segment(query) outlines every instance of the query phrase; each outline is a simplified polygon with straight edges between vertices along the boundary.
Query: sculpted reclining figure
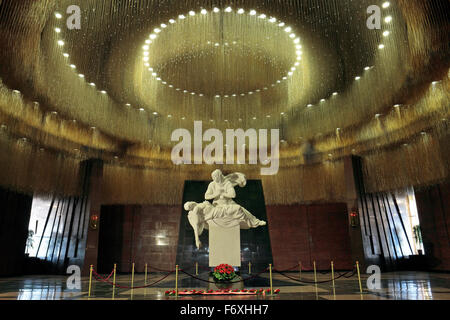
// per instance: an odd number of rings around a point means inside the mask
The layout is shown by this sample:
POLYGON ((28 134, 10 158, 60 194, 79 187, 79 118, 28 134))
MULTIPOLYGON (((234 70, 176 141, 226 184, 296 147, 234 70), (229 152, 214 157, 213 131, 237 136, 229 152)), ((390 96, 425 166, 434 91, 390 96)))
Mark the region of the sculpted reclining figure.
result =
POLYGON ((209 185, 204 199, 209 200, 213 200, 212 204, 207 200, 201 203, 191 202, 185 202, 184 209, 189 212, 188 219, 194 230, 196 244, 197 248, 201 248, 201 243, 199 237, 202 233, 204 229, 208 229, 208 223, 214 223, 223 228, 230 228, 239 225, 241 229, 248 229, 266 225, 266 222, 258 219, 243 207, 234 202, 236 195, 234 188, 237 185, 243 188, 246 184, 245 175, 236 172, 225 177, 220 170, 215 170, 212 174, 213 181, 209 185))

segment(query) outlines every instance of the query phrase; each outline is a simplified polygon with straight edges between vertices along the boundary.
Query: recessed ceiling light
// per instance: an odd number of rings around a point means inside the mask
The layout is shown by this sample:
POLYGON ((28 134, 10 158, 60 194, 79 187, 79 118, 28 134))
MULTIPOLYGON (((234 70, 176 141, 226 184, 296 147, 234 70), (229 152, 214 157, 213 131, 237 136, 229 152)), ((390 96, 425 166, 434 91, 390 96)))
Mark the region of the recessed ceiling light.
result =
POLYGON ((387 8, 390 6, 390 2, 384 2, 382 6, 382 7, 386 9, 387 8))
POLYGON ((201 12, 201 14, 206 15, 207 14, 207 10, 206 9, 202 9, 201 12))
POLYGON ((225 12, 232 12, 232 8, 231 7, 227 7, 225 10, 225 12))
POLYGON ((56 11, 55 16, 57 19, 61 19, 62 17, 63 16, 59 13, 57 12, 56 11))
POLYGON ((240 9, 239 8, 237 12, 238 14, 242 14, 246 11, 245 10, 241 8, 240 9))
POLYGON ((386 24, 387 23, 390 23, 392 21, 392 17, 391 16, 387 16, 385 19, 386 24))
POLYGON ((256 15, 256 11, 255 10, 251 10, 249 14, 253 16, 256 15))

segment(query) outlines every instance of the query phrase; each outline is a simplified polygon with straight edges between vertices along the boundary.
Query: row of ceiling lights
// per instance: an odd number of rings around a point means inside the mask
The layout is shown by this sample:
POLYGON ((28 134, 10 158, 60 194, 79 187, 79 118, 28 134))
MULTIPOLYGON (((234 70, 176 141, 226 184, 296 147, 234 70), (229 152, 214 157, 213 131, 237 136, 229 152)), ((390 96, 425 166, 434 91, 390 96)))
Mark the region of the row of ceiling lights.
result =
MULTIPOLYGON (((149 36, 150 39, 146 40, 146 45, 144 45, 144 61, 149 68, 149 72, 154 70, 150 67, 148 63, 148 52, 149 46, 157 36, 161 29, 155 28, 154 33, 149 36)), ((302 51, 301 50, 300 39, 296 37, 294 33, 291 33, 290 36, 293 39, 297 49, 297 61, 289 73, 291 76, 295 70, 295 67, 299 65, 299 60, 301 60, 302 51)), ((390 2, 387 1, 382 4, 382 8, 386 9, 390 7, 390 2)), ((387 24, 392 22, 392 16, 388 16, 384 19, 387 24)), ((63 40, 57 40, 58 45, 62 47, 65 44, 63 40)), ((383 36, 386 37, 390 35, 390 31, 387 30, 383 32, 383 36)), ((256 16, 257 12, 254 10, 250 10, 249 15, 256 16)), ((246 10, 242 9, 238 9, 237 14, 244 14, 246 10)), ((57 19, 61 19, 62 15, 56 11, 55 16, 57 19)), ((277 19, 270 16, 269 21, 273 23, 277 21, 277 19)), ((204 15, 208 13, 207 9, 203 9, 199 12, 204 15)), ((293 30, 291 27, 286 27, 285 32, 289 33, 293 30)), ((230 7, 226 7, 225 12, 231 12, 234 10, 230 7)), ((214 8, 212 12, 216 13, 220 12, 220 8, 214 8)), ((192 16, 196 15, 195 11, 190 11, 188 15, 192 16)), ((169 19, 169 24, 173 24, 177 22, 173 19, 169 19)), ((195 95, 196 93, 183 90, 184 93, 195 95)), ((54 28, 56 33, 60 33, 62 29, 58 28, 54 28)), ((384 49, 386 45, 380 44, 378 49, 384 49)), ((144 108, 141 107, 136 109, 141 112, 145 112, 144 108)), ((177 17, 182 20, 186 18, 183 14, 177 17)), ((69 53, 63 53, 64 58, 69 58, 69 53)), ((75 64, 69 64, 71 69, 76 69, 75 64)), ((359 81, 362 76, 356 76, 354 81, 359 81)), ((108 93, 104 90, 99 90, 100 93, 105 95, 108 93)), ((264 19, 268 16, 261 14, 259 18, 264 19)), ((375 67, 365 67, 364 70, 367 71, 375 67)), ((285 27, 284 23, 280 21, 279 26, 281 27, 285 27)), ((166 28, 168 24, 161 24, 161 28, 166 28)), ((327 101, 327 99, 323 98, 319 101, 323 103, 327 101)), ((307 104, 307 108, 312 108, 314 104, 307 104)), ((283 79, 276 82, 280 84, 282 80, 286 80, 287 77, 283 77, 283 79)), ((86 77, 82 74, 77 75, 82 79, 86 77)), ((95 87, 95 83, 89 83, 90 87, 95 87)), ((339 92, 334 92, 331 96, 337 96, 339 92)), ((154 72, 151 74, 161 80, 154 72)), ((131 104, 126 103, 126 107, 131 107, 131 104)), ((280 116, 287 116, 283 111, 280 116)), ((154 111, 153 115, 157 116, 158 112, 154 111)), ((167 118, 171 119, 173 116, 169 114, 167 118)), ((267 115, 266 118, 271 118, 271 115, 267 115)), ((180 120, 185 120, 184 115, 180 120)), ((182 91, 178 87, 176 91, 182 91)), ((238 94, 232 94, 233 98, 238 94)), ((216 98, 220 98, 220 95, 216 95, 216 98)), ((255 120, 258 118, 254 117, 251 119, 255 120)), ((256 92, 261 92, 259 88, 256 92)), ((252 95, 252 91, 247 94, 252 95)), ((215 122, 211 118, 210 122, 215 122)), ((198 94, 199 96, 203 96, 203 94, 198 94)), ((173 87, 173 85, 169 85, 169 87, 173 87)), ((228 120, 224 120, 224 122, 228 122, 228 120)), ((262 89, 267 91, 267 88, 262 89)), ((245 96, 245 93, 240 94, 245 96)), ((223 96, 226 98, 229 96, 223 96)))
MULTIPOLYGON (((190 91, 179 88, 175 88, 172 84, 169 84, 160 77, 150 65, 149 61, 150 57, 149 49, 154 40, 157 39, 159 33, 169 25, 177 23, 175 19, 170 19, 168 24, 163 23, 160 28, 155 28, 153 33, 149 35, 149 39, 145 40, 145 44, 143 47, 143 58, 144 66, 147 67, 153 77, 164 85, 168 85, 169 88, 173 88, 177 91, 181 91, 185 94, 189 94, 193 96, 197 95, 203 97, 203 93, 190 92, 190 91)), ((284 32, 289 33, 290 40, 291 38, 296 49, 296 61, 286 76, 283 77, 272 84, 271 85, 272 88, 286 80, 293 75, 299 65, 302 58, 302 47, 300 43, 300 39, 292 31, 292 27, 286 27, 284 22, 279 21, 278 25, 280 28, 284 28, 284 32)), ((229 95, 215 95, 215 98, 225 98, 250 95, 268 90, 268 86, 263 88, 244 93, 236 93, 229 95)), ((267 20, 272 23, 278 22, 276 18, 271 17, 267 20)), ((256 16, 257 14, 255 10, 251 10, 249 13, 250 16, 256 16)), ((228 13, 234 12, 232 8, 228 7, 224 11, 228 13)), ((237 14, 244 14, 246 10, 242 9, 238 9, 237 14)), ((177 19, 182 20, 186 19, 186 15, 179 15, 177 19)), ((208 14, 207 9, 202 9, 200 13, 204 15, 208 14)), ((260 14, 257 18, 264 19, 268 17, 264 14, 260 14)), ((213 13, 220 13, 220 8, 213 8, 213 13)), ((193 11, 189 11, 189 16, 195 16, 197 12, 193 11)), ((221 43, 214 43, 214 47, 219 47, 221 43)), ((232 43, 236 45, 236 42, 232 43)))

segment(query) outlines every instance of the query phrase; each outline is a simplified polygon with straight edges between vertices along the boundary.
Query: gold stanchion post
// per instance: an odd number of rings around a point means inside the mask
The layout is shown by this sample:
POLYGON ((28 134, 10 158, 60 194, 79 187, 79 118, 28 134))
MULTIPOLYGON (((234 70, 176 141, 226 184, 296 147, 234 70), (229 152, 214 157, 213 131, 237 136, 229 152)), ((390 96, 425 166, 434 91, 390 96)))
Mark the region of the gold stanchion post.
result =
POLYGON ((317 280, 316 265, 316 261, 313 261, 314 277, 315 289, 316 299, 317 301, 319 297, 318 296, 318 287, 317 280))
POLYGON ((145 279, 144 280, 146 286, 147 284, 147 278, 148 266, 146 262, 145 267, 145 279))
POLYGON ((249 262, 248 266, 249 270, 249 274, 251 274, 251 262, 249 262))
POLYGON ((198 262, 196 262, 196 267, 195 265, 196 269, 196 275, 198 275, 198 262))
POLYGON ((273 295, 273 289, 272 274, 272 264, 269 264, 270 281, 270 294, 273 295))
POLYGON ((359 265, 359 261, 356 261, 356 263, 358 278, 360 291, 361 295, 363 292, 361 280, 360 271, 359 265))
POLYGON ((178 273, 179 267, 180 266, 176 265, 176 272, 175 287, 175 294, 177 298, 178 296, 178 273))
POLYGON ((114 263, 113 279, 113 287, 112 296, 113 300, 115 296, 116 278, 116 271, 117 265, 115 264, 114 263))
POLYGON ((313 261, 314 276, 314 280, 317 285, 317 280, 316 265, 316 261, 313 261))
POLYGON ((334 273, 334 263, 335 262, 331 261, 331 268, 332 284, 333 288, 335 288, 335 284, 334 273))
POLYGON ((131 298, 133 297, 133 293, 134 281, 134 276, 135 264, 133 261, 132 266, 132 272, 131 287, 131 298))
POLYGON ((89 284, 88 297, 91 297, 91 293, 92 281, 93 265, 90 265, 90 273, 89 284))
POLYGON ((335 284, 334 271, 334 263, 335 262, 331 261, 331 273, 332 281, 333 295, 333 299, 336 300, 335 284))

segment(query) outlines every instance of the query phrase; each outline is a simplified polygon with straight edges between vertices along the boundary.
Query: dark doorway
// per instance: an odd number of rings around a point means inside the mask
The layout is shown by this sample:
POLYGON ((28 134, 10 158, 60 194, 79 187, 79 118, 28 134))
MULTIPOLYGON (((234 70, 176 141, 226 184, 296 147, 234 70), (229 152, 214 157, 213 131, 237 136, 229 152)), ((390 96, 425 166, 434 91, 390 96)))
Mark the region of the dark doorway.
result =
MULTIPOLYGON (((102 206, 101 210, 99 235, 98 250, 98 271, 101 273, 111 273, 112 267, 115 263, 119 264, 122 262, 123 240, 124 206, 102 206)), ((118 264, 118 270, 121 270, 121 266, 118 264)))

